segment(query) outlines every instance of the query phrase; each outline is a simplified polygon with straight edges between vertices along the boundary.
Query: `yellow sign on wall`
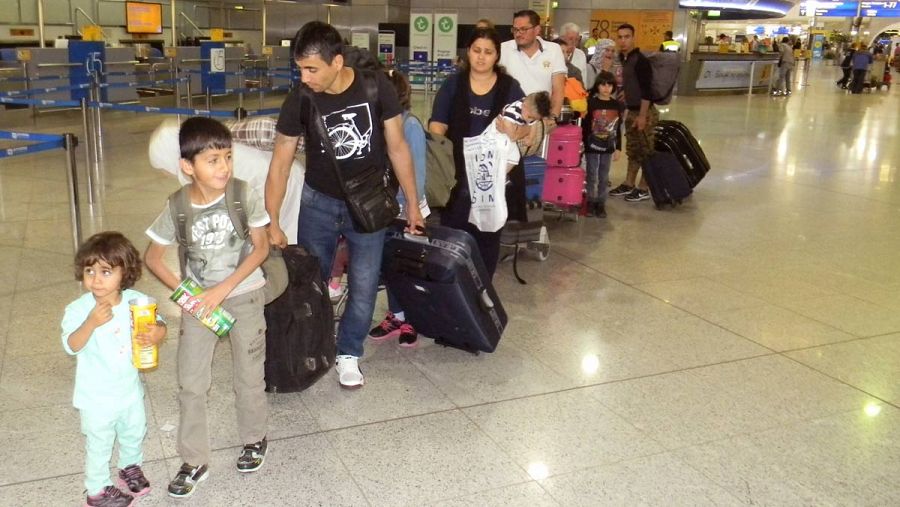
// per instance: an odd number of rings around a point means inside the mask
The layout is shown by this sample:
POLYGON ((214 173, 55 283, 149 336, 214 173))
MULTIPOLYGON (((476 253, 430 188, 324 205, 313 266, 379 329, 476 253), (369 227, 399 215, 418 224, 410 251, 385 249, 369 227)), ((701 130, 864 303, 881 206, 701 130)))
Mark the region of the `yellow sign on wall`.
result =
POLYGON ((224 29, 220 28, 210 28, 210 41, 224 41, 224 29))
POLYGON ((83 40, 88 41, 102 41, 103 37, 102 32, 100 27, 96 25, 87 25, 82 28, 82 36, 83 40))
POLYGON ((591 15, 591 29, 597 29, 599 33, 599 38, 605 38, 616 40, 616 30, 621 25, 627 23, 635 27, 635 34, 636 46, 646 51, 656 51, 665 38, 665 32, 672 30, 674 14, 672 11, 656 10, 594 10, 591 15))

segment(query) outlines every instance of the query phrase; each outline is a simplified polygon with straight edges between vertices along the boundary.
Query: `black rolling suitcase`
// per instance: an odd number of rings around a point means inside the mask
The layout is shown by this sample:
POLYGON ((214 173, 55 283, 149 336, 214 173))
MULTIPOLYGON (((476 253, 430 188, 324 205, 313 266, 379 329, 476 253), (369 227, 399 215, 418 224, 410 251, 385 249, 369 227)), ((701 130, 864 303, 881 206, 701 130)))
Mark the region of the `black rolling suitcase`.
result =
POLYGON ((274 393, 285 393, 301 391, 311 386, 329 370, 334 363, 336 354, 336 345, 334 332, 333 309, 325 283, 322 279, 318 259, 299 246, 291 245, 283 250, 283 257, 288 270, 289 284, 283 294, 266 306, 264 311, 267 325, 265 372, 266 391, 274 393))
POLYGON ((642 164, 644 177, 647 181, 651 195, 657 208, 661 209, 666 203, 673 207, 677 204, 681 204, 684 199, 691 195, 692 189, 686 173, 675 153, 675 148, 665 136, 657 135, 656 139, 657 149, 651 157, 642 164))
MULTIPOLYGON (((696 187, 710 169, 710 164, 697 140, 685 125, 677 121, 671 120, 662 120, 657 123, 656 136, 662 136, 669 140, 672 150, 677 156, 686 174, 691 187, 696 187)), ((665 146, 657 146, 657 148, 666 151, 670 149, 665 146)))
POLYGON ((435 339, 437 343, 471 352, 494 352, 507 322, 507 315, 488 276, 474 239, 467 232, 440 226, 430 226, 425 237, 404 234, 402 228, 393 227, 387 232, 382 263, 382 275, 387 287, 403 308, 407 321, 421 334, 435 339))

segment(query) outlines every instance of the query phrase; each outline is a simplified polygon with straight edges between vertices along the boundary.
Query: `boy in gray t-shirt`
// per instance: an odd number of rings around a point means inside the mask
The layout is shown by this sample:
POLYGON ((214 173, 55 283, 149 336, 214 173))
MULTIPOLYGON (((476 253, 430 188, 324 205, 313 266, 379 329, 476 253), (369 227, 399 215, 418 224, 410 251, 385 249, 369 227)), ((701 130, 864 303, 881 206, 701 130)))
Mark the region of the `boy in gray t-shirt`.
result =
MULTIPOLYGON (((186 121, 180 129, 181 170, 193 179, 189 190, 193 218, 189 226, 191 241, 186 256, 185 276, 194 278, 205 290, 195 297, 203 318, 220 305, 237 319, 229 334, 232 350, 238 431, 244 446, 237 460, 238 472, 253 472, 262 466, 266 451, 267 405, 264 376, 266 322, 263 313, 263 288, 266 282, 259 267, 270 252, 265 227, 269 221, 261 196, 248 186, 244 205, 253 249, 241 260, 244 243, 229 216, 225 200, 225 189, 233 175, 230 131, 216 120, 196 117, 186 121)), ((183 311, 177 358, 178 395, 180 414, 177 443, 183 464, 168 487, 169 496, 186 497, 192 494, 197 483, 207 478, 210 453, 207 417, 207 396, 211 381, 211 364, 218 337, 195 317, 183 311)), ((167 248, 178 243, 170 202, 146 232, 152 240, 145 254, 145 264, 165 285, 174 290, 182 281, 162 260, 167 248)))

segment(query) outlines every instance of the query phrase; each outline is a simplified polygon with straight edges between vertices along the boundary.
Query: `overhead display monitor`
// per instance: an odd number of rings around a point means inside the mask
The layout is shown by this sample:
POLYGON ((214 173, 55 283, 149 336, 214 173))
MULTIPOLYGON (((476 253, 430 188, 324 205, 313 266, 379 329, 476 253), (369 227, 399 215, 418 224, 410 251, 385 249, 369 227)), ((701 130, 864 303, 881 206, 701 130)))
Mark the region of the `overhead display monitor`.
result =
POLYGON ((800 3, 799 12, 801 16, 813 16, 813 6, 815 10, 815 16, 828 17, 853 17, 857 16, 857 10, 860 5, 859 15, 863 17, 900 17, 900 2, 896 1, 871 2, 865 1, 861 2, 849 1, 804 1, 800 3))
POLYGON ((125 2, 126 14, 126 32, 133 34, 162 34, 162 4, 137 2, 125 2))
MULTIPOLYGON (((717 19, 753 19, 776 18, 784 17, 795 4, 788 0, 679 0, 679 7, 695 10, 704 10, 708 12, 718 12, 717 19)), ((710 13, 709 17, 713 17, 710 13)))

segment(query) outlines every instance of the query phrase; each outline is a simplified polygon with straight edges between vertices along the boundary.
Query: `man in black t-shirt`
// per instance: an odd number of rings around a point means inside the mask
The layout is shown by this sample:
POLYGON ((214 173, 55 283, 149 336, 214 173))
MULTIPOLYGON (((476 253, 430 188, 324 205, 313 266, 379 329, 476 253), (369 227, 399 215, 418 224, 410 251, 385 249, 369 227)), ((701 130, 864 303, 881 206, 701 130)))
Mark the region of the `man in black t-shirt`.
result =
MULTIPOLYGON (((270 215, 269 238, 273 246, 284 247, 289 242, 278 225, 280 211, 295 150, 300 136, 306 137, 307 166, 299 216, 297 243, 319 258, 323 280, 330 275, 338 238, 343 235, 349 244, 349 300, 339 325, 336 369, 341 387, 358 388, 365 383, 358 364, 372 319, 379 280, 385 231, 366 233, 356 231, 331 159, 318 133, 308 105, 311 98, 322 118, 343 178, 347 179, 373 166, 383 167, 389 158, 408 202, 418 202, 412 158, 403 134, 402 111, 394 88, 381 71, 367 74, 344 65, 343 42, 337 30, 325 23, 314 21, 304 25, 295 35, 293 55, 301 71, 302 85, 289 93, 282 106, 276 129, 275 147, 265 187, 266 208, 270 215), (370 100, 368 89, 374 83, 377 87, 377 100, 370 100)), ((415 233, 424 228, 424 221, 417 206, 407 209, 409 231, 415 233)))

